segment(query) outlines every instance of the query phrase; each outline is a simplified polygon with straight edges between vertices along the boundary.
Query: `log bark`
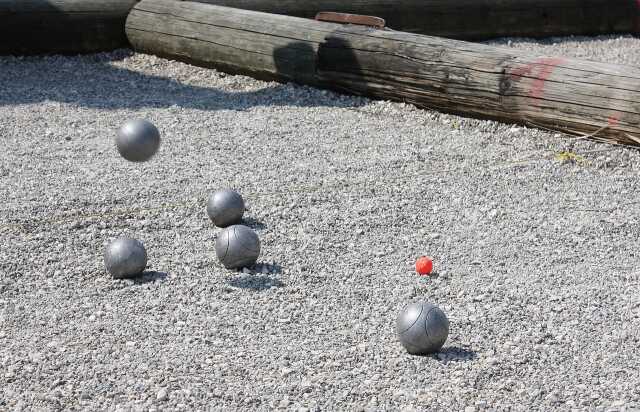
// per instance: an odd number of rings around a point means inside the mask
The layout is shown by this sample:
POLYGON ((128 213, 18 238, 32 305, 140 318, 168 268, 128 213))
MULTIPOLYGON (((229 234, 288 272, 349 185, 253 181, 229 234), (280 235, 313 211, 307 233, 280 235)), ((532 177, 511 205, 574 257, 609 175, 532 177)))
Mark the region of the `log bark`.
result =
POLYGON ((470 40, 479 40, 506 36, 543 37, 567 35, 589 35, 615 33, 640 33, 640 2, 635 0, 428 0, 218 0, 196 0, 209 4, 313 19, 317 12, 328 11, 379 16, 387 21, 387 26, 395 30, 451 38, 470 40))
POLYGON ((124 24, 129 11, 138 0, 0 0, 0 54, 28 55, 37 54, 76 54, 111 50, 128 45, 124 29, 124 24))
POLYGON ((143 0, 134 7, 127 20, 126 29, 129 40, 136 50, 176 59, 233 73, 247 74, 257 78, 296 82, 360 95, 406 102, 422 107, 480 118, 487 118, 556 130, 579 135, 592 134, 594 138, 628 144, 640 143, 640 68, 559 57, 540 57, 504 48, 408 33, 342 25, 292 17, 234 9, 198 3, 167 0, 143 0))

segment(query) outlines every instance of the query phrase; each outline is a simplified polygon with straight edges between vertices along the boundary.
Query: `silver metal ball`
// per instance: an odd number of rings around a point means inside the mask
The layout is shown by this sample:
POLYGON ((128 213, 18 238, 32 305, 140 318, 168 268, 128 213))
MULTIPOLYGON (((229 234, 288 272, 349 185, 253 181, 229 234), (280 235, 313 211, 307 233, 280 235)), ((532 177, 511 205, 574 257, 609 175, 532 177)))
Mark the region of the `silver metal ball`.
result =
POLYGON ((219 227, 226 227, 240 222, 245 210, 245 204, 241 195, 233 190, 220 190, 211 195, 207 203, 207 214, 215 225, 219 227))
POLYGON ((135 276, 143 272, 147 263, 147 254, 144 245, 139 241, 135 239, 122 237, 115 240, 107 246, 104 255, 104 261, 107 271, 115 278, 126 278, 135 276))
POLYGON ((417 302, 409 305, 402 310, 397 319, 396 330, 399 340, 408 353, 416 355, 424 355, 438 352, 444 344, 448 336, 449 330, 449 322, 444 312, 435 305, 425 302, 417 302))
POLYGON ((260 254, 260 242, 258 236, 255 231, 246 226, 240 225, 233 225, 222 230, 218 236, 215 247, 217 257, 224 266, 229 269, 236 268, 249 267, 255 264, 260 254))
POLYGON ((158 130, 151 122, 144 120, 132 120, 127 122, 120 128, 116 137, 116 145, 121 156, 127 160, 134 162, 141 162, 149 160, 157 151, 160 145, 160 135, 158 130))

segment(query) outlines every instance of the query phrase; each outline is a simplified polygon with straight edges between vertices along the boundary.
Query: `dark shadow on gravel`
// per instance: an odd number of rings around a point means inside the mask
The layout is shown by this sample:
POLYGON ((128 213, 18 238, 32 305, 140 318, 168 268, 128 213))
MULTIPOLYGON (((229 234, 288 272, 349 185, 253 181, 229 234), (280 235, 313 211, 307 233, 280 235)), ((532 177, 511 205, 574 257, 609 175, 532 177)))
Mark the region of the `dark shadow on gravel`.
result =
POLYGON ((266 269, 269 273, 274 274, 278 274, 282 273, 282 268, 283 267, 278 264, 261 263, 257 263, 254 268, 257 271, 255 272, 264 273, 262 269, 266 269))
POLYGON ((168 275, 166 272, 150 271, 144 271, 141 275, 132 279, 136 285, 150 283, 158 281, 162 281, 166 279, 168 275))
POLYGON ((435 271, 433 271, 427 275, 423 275, 421 276, 425 279, 436 279, 440 277, 440 276, 439 272, 435 271))
POLYGON ((450 362, 471 361, 477 358, 477 353, 472 350, 455 346, 446 347, 439 352, 428 356, 442 362, 450 362))
POLYGON ((256 291, 263 291, 275 287, 279 288, 285 286, 285 284, 279 280, 269 276, 265 275, 241 275, 243 276, 236 277, 230 280, 229 285, 233 287, 245 289, 250 289, 256 291))
POLYGON ((241 223, 257 231, 260 231, 266 229, 267 227, 264 223, 253 218, 248 217, 250 218, 243 218, 241 223))
POLYGON ((127 49, 114 52, 71 57, 56 56, 12 57, 0 57, 0 84, 2 88, 0 95, 0 105, 30 104, 51 101, 95 109, 117 110, 122 109, 159 108, 177 107, 202 110, 245 110, 259 106, 329 107, 354 107, 353 99, 337 99, 330 94, 326 95, 312 89, 293 88, 283 84, 274 84, 259 90, 230 92, 212 88, 189 85, 167 77, 151 75, 116 67, 111 63, 131 57, 133 53, 127 49))

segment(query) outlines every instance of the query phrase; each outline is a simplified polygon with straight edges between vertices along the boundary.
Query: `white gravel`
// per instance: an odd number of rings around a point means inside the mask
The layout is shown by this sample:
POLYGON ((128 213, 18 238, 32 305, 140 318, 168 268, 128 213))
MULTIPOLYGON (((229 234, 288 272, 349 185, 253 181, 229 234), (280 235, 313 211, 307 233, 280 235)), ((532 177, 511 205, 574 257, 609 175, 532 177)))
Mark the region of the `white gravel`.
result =
POLYGON ((595 61, 640 66, 640 51, 639 40, 632 36, 602 36, 594 37, 573 36, 569 37, 553 37, 541 40, 521 38, 517 39, 504 38, 486 42, 488 44, 513 47, 518 49, 527 50, 534 54, 544 55, 548 54, 566 56, 595 61))
MULTIPOLYGON (((418 110, 406 105, 342 96, 305 87, 266 83, 149 56, 120 52, 82 57, 0 58, 0 357, 0 410, 268 410, 276 408, 299 410, 618 410, 639 408, 640 264, 640 151, 567 139, 546 132, 418 110), (253 274, 227 271, 215 260, 214 243, 216 233, 205 213, 206 196, 214 189, 236 187, 249 203, 248 223, 259 231, 263 253, 253 274), (448 314, 452 328, 443 352, 433 357, 407 356, 394 335, 395 316, 405 303, 419 298, 436 303, 448 314), (145 164, 128 163, 118 156, 113 140, 117 129, 127 118, 146 117, 159 127, 164 139, 157 157, 145 164), (104 245, 121 234, 144 240, 149 254, 149 272, 139 281, 110 279, 101 261, 104 245), (420 279, 413 271, 414 259, 423 254, 433 255, 438 276, 420 279)), ((640 39, 627 38, 555 39, 545 42, 511 40, 512 47, 640 65, 640 39)))

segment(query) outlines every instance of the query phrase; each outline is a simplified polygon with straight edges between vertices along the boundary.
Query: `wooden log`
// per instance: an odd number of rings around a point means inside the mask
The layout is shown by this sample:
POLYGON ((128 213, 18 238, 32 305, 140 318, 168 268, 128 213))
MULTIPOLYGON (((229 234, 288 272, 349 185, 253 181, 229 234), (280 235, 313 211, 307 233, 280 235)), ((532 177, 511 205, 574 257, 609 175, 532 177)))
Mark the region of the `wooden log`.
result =
POLYGON ((430 0, 205 0, 196 0, 210 4, 299 17, 312 18, 319 12, 328 11, 379 16, 387 21, 387 26, 395 30, 458 39, 477 40, 508 36, 543 37, 569 35, 588 35, 618 33, 640 33, 640 2, 636 0, 430 0))
POLYGON ((138 0, 0 0, 0 54, 28 55, 35 54, 77 54, 111 50, 128 45, 124 29, 124 24, 129 11, 138 0))
POLYGON ((129 40, 136 50, 264 79, 291 81, 367 96, 406 102, 447 112, 547 128, 575 134, 592 134, 596 138, 628 144, 640 143, 640 68, 559 57, 536 57, 511 49, 401 32, 380 30, 228 8, 198 3, 167 0, 143 0, 134 7, 127 20, 126 29, 129 40))

